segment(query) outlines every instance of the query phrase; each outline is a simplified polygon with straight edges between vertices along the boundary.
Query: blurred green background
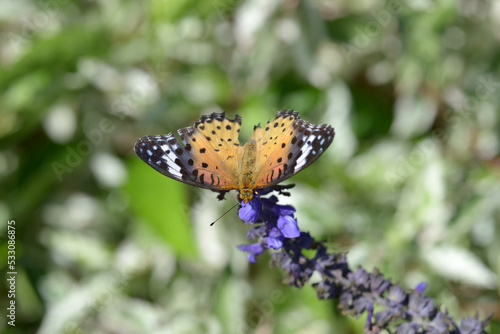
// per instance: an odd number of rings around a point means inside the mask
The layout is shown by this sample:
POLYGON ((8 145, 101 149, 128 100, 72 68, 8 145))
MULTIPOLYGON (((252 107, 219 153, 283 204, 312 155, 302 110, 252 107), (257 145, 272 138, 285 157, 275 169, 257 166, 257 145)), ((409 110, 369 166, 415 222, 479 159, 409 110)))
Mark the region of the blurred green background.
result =
POLYGON ((16 328, 6 324, 7 282, 3 278, 0 290, 0 332, 22 333, 361 333, 365 320, 341 316, 332 301, 318 301, 310 285, 300 290, 282 284, 281 270, 269 268, 266 254, 253 266, 235 246, 246 242, 246 227, 233 211, 211 228, 209 224, 236 201, 233 193, 220 203, 213 192, 184 185, 162 176, 137 158, 132 149, 137 138, 150 134, 163 134, 191 125, 203 114, 222 111, 243 116, 242 139, 248 138, 254 125, 274 118, 277 109, 296 109, 308 122, 333 124, 337 133, 333 144, 315 164, 290 180, 298 185, 282 203, 295 204, 300 228, 327 242, 334 251, 347 251, 351 267, 376 268, 409 289, 422 281, 430 283, 426 293, 441 302, 455 316, 494 314, 490 333, 500 332, 499 272, 500 268, 500 111, 500 2, 474 0, 366 1, 232 0, 70 1, 66 0, 16 1, 1 0, 0 16, 0 208, 2 273, 7 272, 7 220, 16 220, 16 328))

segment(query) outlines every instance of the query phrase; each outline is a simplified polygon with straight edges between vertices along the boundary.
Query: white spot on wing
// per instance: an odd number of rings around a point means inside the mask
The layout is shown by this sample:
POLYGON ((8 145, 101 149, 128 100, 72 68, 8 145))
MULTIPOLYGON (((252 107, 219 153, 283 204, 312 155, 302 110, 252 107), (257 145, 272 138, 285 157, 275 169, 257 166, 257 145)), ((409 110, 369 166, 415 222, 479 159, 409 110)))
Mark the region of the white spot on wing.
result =
MULTIPOLYGON (((311 151, 313 156, 316 155, 317 152, 313 150, 313 146, 310 144, 306 143, 303 147, 302 149, 302 153, 298 160, 297 160, 296 164, 294 168, 294 173, 295 173, 302 169, 303 167, 311 157, 310 155, 311 151)), ((306 139, 311 143, 315 140, 316 136, 312 135, 306 139)))
POLYGON ((168 171, 172 174, 177 178, 182 178, 182 175, 180 171, 181 171, 181 167, 176 164, 173 162, 169 162, 168 167, 168 171))

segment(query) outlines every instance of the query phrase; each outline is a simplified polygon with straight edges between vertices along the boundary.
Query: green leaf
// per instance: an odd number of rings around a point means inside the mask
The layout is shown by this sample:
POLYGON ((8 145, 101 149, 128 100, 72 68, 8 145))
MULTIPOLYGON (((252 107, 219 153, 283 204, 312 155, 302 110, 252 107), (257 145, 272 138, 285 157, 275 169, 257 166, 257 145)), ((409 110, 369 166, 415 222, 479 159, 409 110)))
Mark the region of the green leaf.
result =
POLYGON ((189 207, 187 206, 186 189, 188 186, 176 181, 170 179, 162 175, 154 170, 138 158, 134 158, 129 164, 130 175, 125 190, 128 194, 130 199, 130 207, 132 211, 140 220, 145 222, 153 232, 165 241, 178 256, 190 257, 194 257, 196 253, 195 243, 193 238, 193 234, 189 217, 189 207))

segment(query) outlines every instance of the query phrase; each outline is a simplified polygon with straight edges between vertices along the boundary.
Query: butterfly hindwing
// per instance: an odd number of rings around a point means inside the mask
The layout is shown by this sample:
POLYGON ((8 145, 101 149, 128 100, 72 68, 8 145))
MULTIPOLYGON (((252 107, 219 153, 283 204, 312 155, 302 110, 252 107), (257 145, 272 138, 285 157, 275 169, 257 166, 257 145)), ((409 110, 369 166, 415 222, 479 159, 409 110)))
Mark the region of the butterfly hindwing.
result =
POLYGON ((183 164, 180 158, 183 155, 182 148, 172 133, 166 135, 146 136, 139 139, 135 145, 135 151, 138 156, 149 165, 161 173, 176 180, 183 181, 183 177, 186 178, 186 173, 185 168, 183 171, 183 164))
POLYGON ((257 153, 258 159, 257 166, 256 188, 264 188, 278 183, 294 175, 308 166, 320 156, 332 142, 334 137, 334 132, 333 128, 327 125, 315 125, 300 119, 297 112, 290 110, 282 110, 277 113, 275 120, 268 122, 265 128, 256 127, 252 138, 256 140, 258 145, 257 153))
POLYGON ((240 159, 241 151, 238 139, 238 134, 242 118, 238 116, 233 120, 227 119, 223 113, 213 113, 212 115, 204 116, 192 126, 178 130, 180 136, 184 145, 180 144, 176 137, 172 133, 158 136, 145 136, 136 143, 135 150, 138 156, 157 171, 169 177, 191 185, 216 190, 229 190, 237 188, 237 177, 234 173, 237 169, 237 163, 240 159))

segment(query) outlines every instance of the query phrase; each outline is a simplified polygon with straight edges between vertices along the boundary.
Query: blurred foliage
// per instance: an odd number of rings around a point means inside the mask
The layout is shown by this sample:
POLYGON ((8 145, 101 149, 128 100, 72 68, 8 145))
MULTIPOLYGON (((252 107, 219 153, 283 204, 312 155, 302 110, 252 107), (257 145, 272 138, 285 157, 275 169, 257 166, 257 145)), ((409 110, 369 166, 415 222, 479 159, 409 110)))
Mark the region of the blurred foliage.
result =
MULTIPOLYGON (((4 233, 8 219, 16 219, 17 327, 7 326, 6 317, 0 318, 0 331, 12 333, 361 333, 365 320, 342 317, 331 302, 318 301, 310 287, 298 290, 282 285, 279 270, 268 268, 265 257, 252 266, 235 246, 245 242, 246 228, 232 211, 213 227, 207 225, 235 202, 232 194, 225 203, 216 201, 216 194, 169 180, 142 163, 133 152, 134 142, 143 135, 167 133, 192 124, 200 115, 222 110, 243 116, 242 137, 249 138, 253 125, 272 119, 279 108, 296 109, 308 122, 333 124, 337 133, 334 143, 319 161, 292 179, 298 185, 286 201, 296 206, 299 225, 317 238, 324 236, 336 251, 348 251, 349 262, 369 268, 377 266, 383 273, 411 289, 420 281, 429 282, 428 294, 442 302, 455 316, 478 313, 483 317, 493 313, 490 333, 500 332, 499 274, 500 266, 500 156, 500 93, 500 6, 498 1, 401 1, 195 0, 105 1, 1 1, 0 22, 0 216, 4 233)), ((2 272, 7 271, 6 234, 2 233, 0 253, 2 272)), ((5 279, 0 289, 3 311, 8 303, 5 279)))

